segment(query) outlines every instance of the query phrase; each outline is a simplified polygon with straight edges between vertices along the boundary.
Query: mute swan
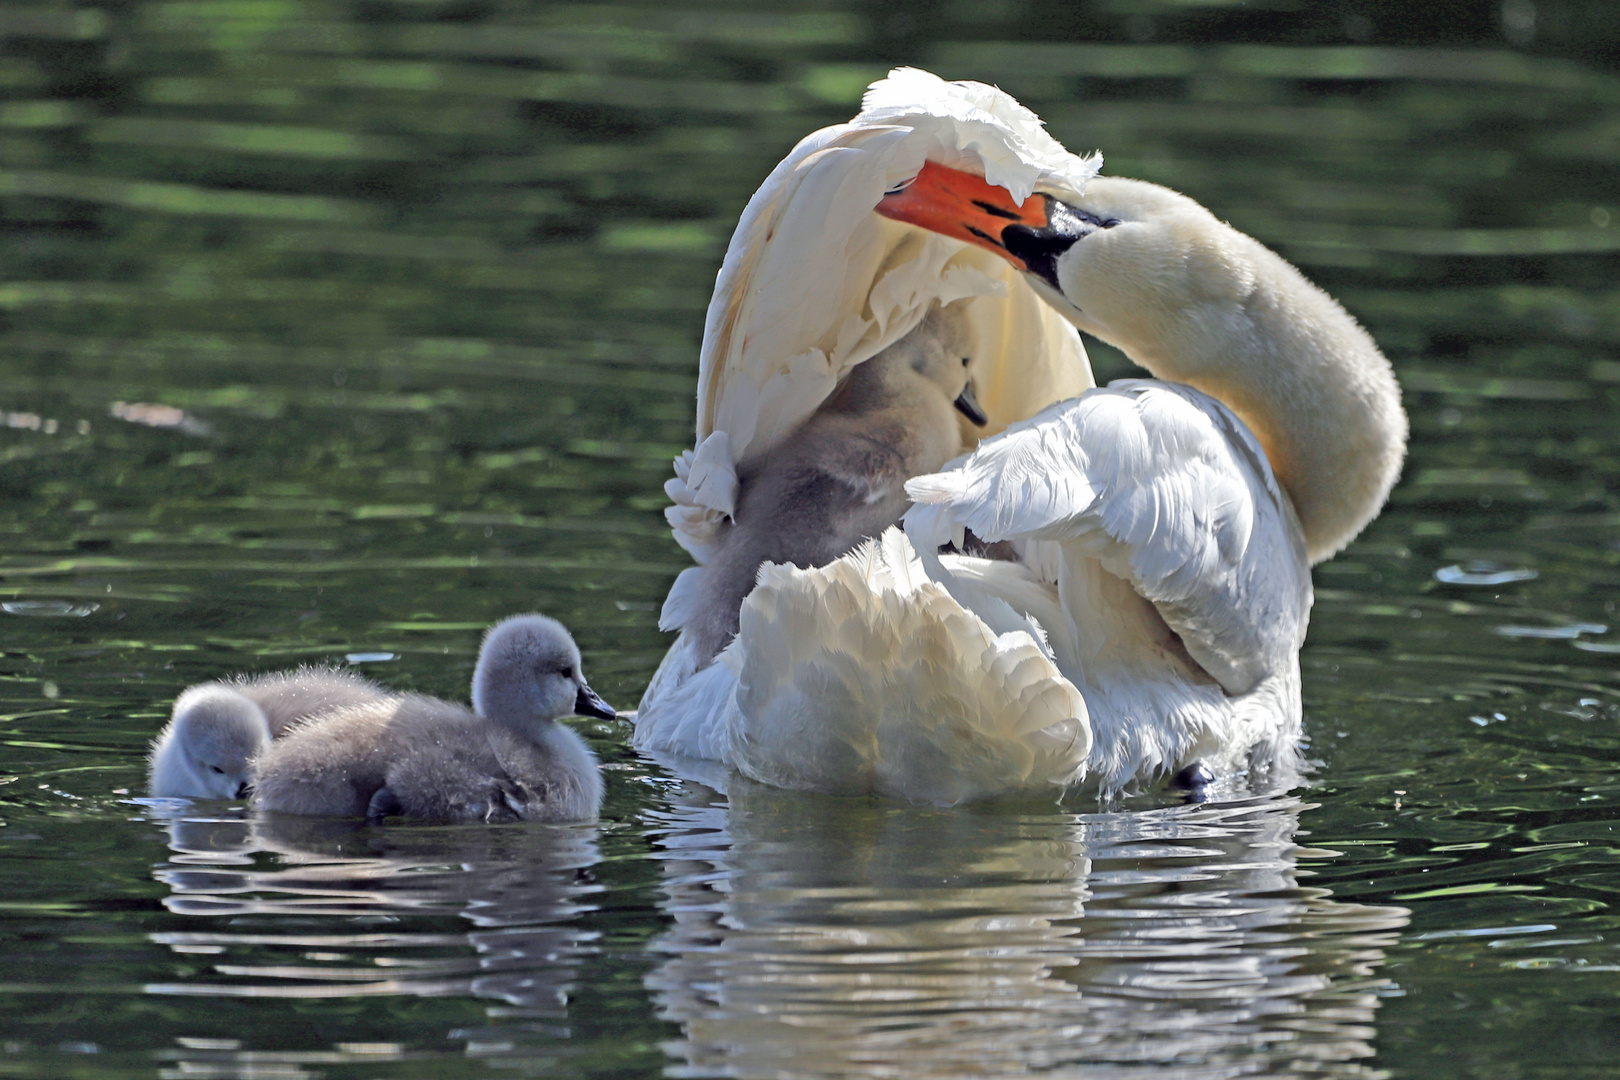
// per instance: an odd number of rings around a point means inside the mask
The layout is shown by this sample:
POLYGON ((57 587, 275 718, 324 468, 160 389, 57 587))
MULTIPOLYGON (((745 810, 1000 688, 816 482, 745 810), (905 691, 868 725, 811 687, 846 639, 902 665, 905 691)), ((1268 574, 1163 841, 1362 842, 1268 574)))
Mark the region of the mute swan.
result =
POLYGON ((1182 196, 1140 181, 1092 180, 1097 161, 1070 156, 1015 102, 995 89, 901 68, 872 87, 854 122, 809 136, 768 179, 738 224, 710 309, 699 381, 698 444, 677 462, 669 521, 698 562, 673 587, 660 625, 685 629, 735 494, 737 470, 772 454, 791 418, 814 409, 829 374, 864 357, 850 345, 916 322, 930 301, 966 296, 991 437, 943 473, 912 479, 905 535, 896 530, 819 569, 765 565, 741 609, 737 639, 706 668, 683 632, 650 683, 637 718, 636 745, 651 752, 719 762, 766 784, 838 792, 870 791, 941 803, 1012 792, 1055 791, 1080 782, 1104 795, 1184 769, 1190 778, 1295 764, 1301 712, 1297 656, 1312 600, 1308 565, 1338 550, 1376 514, 1399 472, 1407 427, 1390 365, 1349 314, 1276 255, 1182 196), (1093 331, 1172 383, 1130 379, 1093 391, 1073 325, 1093 331), (939 553, 967 532, 1017 551, 1015 563, 939 553))
POLYGON ((612 719, 616 713, 584 682, 579 652, 567 630, 553 619, 533 614, 510 617, 491 628, 483 642, 472 682, 473 709, 414 693, 367 703, 319 716, 266 746, 255 761, 254 809, 297 814, 381 818, 394 815, 448 822, 577 821, 596 817, 603 786, 595 757, 576 733, 556 722, 559 717, 576 714, 612 719))
POLYGON ((170 720, 152 746, 149 764, 149 793, 155 797, 237 799, 245 795, 249 782, 249 761, 262 747, 294 723, 319 712, 384 697, 388 692, 361 676, 341 669, 302 667, 296 670, 194 685, 182 693, 175 704, 170 720))
POLYGON ((902 485, 913 476, 937 470, 956 454, 961 441, 957 413, 979 426, 986 421, 969 377, 962 312, 954 307, 933 311, 910 334, 855 368, 821 408, 752 470, 741 472, 735 518, 720 540, 696 602, 697 617, 690 625, 698 657, 706 663, 736 635, 740 603, 753 588, 759 566, 767 561, 808 568, 826 564, 898 522, 910 503, 902 485))

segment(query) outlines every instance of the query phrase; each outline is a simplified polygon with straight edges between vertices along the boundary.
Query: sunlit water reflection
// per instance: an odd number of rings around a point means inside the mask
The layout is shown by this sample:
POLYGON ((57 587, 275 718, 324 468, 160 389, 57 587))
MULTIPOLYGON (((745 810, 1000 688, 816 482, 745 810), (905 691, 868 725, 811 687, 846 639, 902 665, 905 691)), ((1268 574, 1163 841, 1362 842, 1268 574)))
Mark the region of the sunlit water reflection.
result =
MULTIPOLYGON (((152 933, 151 941, 207 968, 198 979, 145 985, 147 995, 298 1000, 374 997, 467 997, 487 1001, 486 1023, 434 1033, 484 1061, 512 1055, 521 1044, 567 1038, 568 1001, 599 936, 579 924, 601 888, 584 873, 602 860, 592 826, 499 829, 435 828, 379 830, 315 818, 176 818, 168 824, 170 855, 153 873, 170 891, 165 908, 194 918, 198 929, 152 933), (447 918, 472 929, 445 933, 447 918)), ((298 1064, 300 1054, 193 1039, 187 1048, 207 1052, 179 1058, 181 1072, 218 1074, 222 1065, 298 1064)), ((386 1042, 334 1042, 325 1060, 374 1062, 422 1056, 417 1037, 386 1042)))
MULTIPOLYGON (((1620 916, 1620 293, 1613 6, 1596 0, 1477 5, 1065 3, 543 4, 446 0, 55 4, 0 4, 0 778, 0 1075, 37 1077, 312 1076, 339 1078, 926 1072, 1390 1073, 1404 1077, 1597 1077, 1614 1072, 1620 916), (482 626, 520 609, 543 608, 575 629, 593 684, 617 705, 634 703, 667 644, 655 611, 684 560, 660 518, 671 457, 690 442, 698 337, 722 242, 752 189, 799 136, 852 115, 861 87, 898 59, 1000 84, 1037 110, 1071 148, 1104 150, 1107 171, 1171 184, 1276 248, 1343 300, 1394 360, 1414 427, 1411 460, 1388 510, 1347 552, 1322 565, 1302 669, 1312 775, 1299 796, 1223 807, 994 807, 947 812, 734 790, 727 805, 626 752, 624 724, 577 724, 609 767, 606 813, 595 830, 376 830, 298 836, 207 806, 188 824, 139 802, 145 747, 186 683, 317 659, 352 663, 390 686, 463 697, 482 626)), ((1102 380, 1132 371, 1111 349, 1094 349, 1102 380)))
POLYGON ((697 789, 666 812, 657 834, 673 926, 654 946, 669 957, 650 978, 663 1015, 683 1026, 677 1050, 693 1076, 923 1076, 1010 1075, 1035 1070, 1059 1075, 1216 1077, 1259 1074, 1362 1075, 1381 991, 1390 989, 1378 972, 1406 910, 1340 903, 1327 890, 1302 886, 1296 864, 1300 801, 1289 797, 1123 814, 1060 815, 928 810, 823 799, 737 785, 728 804, 697 789))
MULTIPOLYGON (((1364 1075, 1380 997, 1394 989, 1380 971, 1407 910, 1339 902, 1300 872, 1298 839, 1301 802, 1294 797, 1080 815, 997 808, 946 811, 734 786, 729 799, 693 783, 647 814, 667 928, 652 942, 647 983, 660 1017, 679 1026, 667 1050, 686 1064, 676 1074, 750 1076, 996 1076, 1033 1069, 1064 1075, 1364 1075)), ((193 929, 152 933, 149 938, 199 967, 193 979, 145 985, 147 995, 296 1000, 398 996, 465 996, 485 1001, 486 1022, 437 1034, 488 1060, 565 1035, 575 991, 602 947, 586 916, 609 897, 586 873, 601 860, 595 828, 358 828, 331 822, 227 817, 170 820, 168 857, 154 869, 168 911, 187 916, 193 929), (446 933, 447 916, 471 929, 446 933)), ((253 1044, 221 1045, 191 1037, 182 1071, 299 1060, 253 1044)), ((336 1042, 322 1053, 327 1063, 409 1058, 409 1039, 391 1043, 336 1042)))

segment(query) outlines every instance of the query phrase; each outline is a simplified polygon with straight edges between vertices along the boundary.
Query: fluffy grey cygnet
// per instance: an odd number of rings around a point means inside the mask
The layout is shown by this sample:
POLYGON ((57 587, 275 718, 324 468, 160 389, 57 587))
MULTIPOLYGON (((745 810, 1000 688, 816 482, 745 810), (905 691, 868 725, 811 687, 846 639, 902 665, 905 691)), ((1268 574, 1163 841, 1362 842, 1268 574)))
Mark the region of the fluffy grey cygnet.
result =
POLYGON ((689 624, 699 665, 706 664, 736 636, 741 602, 754 587, 759 566, 766 561, 806 568, 826 565, 898 522, 910 504, 903 485, 914 476, 935 472, 962 449, 958 411, 979 427, 987 423, 969 378, 965 320, 959 305, 934 309, 915 329, 885 350, 856 366, 814 415, 759 462, 741 471, 733 521, 707 566, 694 619, 689 624))
POLYGON ((296 670, 199 684, 189 688, 177 698, 170 720, 153 745, 149 760, 149 793, 155 797, 212 798, 241 799, 250 783, 249 761, 265 746, 295 723, 324 711, 383 698, 388 692, 355 673, 339 669, 303 667, 296 670))
POLYGON ((380 818, 399 816, 442 822, 576 821, 594 819, 601 805, 602 783, 596 760, 579 735, 555 721, 572 713, 611 719, 616 713, 585 683, 578 649, 564 626, 549 617, 533 614, 510 617, 491 628, 482 645, 472 684, 473 708, 421 695, 404 695, 323 714, 264 747, 257 760, 252 805, 259 810, 298 814, 380 818))

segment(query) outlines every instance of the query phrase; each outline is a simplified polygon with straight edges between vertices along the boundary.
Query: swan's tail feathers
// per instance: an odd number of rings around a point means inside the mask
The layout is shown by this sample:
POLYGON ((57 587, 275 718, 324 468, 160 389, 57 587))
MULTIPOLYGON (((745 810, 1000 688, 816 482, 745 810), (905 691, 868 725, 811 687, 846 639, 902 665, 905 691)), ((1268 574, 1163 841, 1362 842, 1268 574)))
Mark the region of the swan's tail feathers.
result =
POLYGON ((660 631, 669 632, 677 631, 685 627, 697 611, 697 607, 701 601, 701 584, 707 572, 704 567, 694 566, 682 571, 673 583, 660 612, 658 626, 660 631))
POLYGON ((821 569, 768 565, 742 608, 740 642, 721 657, 737 676, 735 707, 728 714, 727 757, 741 773, 773 785, 838 793, 879 793, 944 804, 997 794, 1058 790, 1082 778, 1092 738, 1084 700, 1027 630, 997 634, 936 583, 924 580, 922 564, 897 529, 821 569))
POLYGON ((669 650, 647 688, 635 714, 635 731, 631 742, 638 750, 670 754, 683 758, 724 761, 723 729, 719 720, 731 706, 736 684, 735 672, 724 663, 718 662, 699 668, 692 635, 683 633, 669 650))

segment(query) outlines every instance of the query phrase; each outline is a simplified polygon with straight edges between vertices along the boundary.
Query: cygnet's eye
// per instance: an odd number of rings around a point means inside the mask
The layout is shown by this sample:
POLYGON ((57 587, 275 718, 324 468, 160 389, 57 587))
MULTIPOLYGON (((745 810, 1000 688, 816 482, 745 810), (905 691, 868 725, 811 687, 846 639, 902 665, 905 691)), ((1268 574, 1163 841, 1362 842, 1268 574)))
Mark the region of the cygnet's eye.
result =
POLYGON ((971 361, 971 357, 964 356, 962 359, 962 364, 964 368, 968 366, 971 361))
POLYGON ((225 771, 223 768, 216 766, 210 766, 213 772, 217 774, 224 775, 225 771))

